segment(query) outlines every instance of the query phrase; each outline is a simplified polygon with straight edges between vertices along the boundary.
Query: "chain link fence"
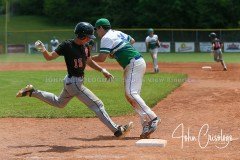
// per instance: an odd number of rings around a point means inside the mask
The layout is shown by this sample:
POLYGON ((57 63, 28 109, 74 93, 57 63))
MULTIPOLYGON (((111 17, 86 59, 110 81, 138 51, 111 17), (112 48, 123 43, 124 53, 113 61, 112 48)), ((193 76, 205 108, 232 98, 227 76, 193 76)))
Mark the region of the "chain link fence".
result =
MULTIPOLYGON (((220 40, 224 42, 240 42, 240 29, 184 29, 153 29, 158 36, 161 42, 170 42, 171 46, 170 51, 175 53, 175 42, 193 42, 195 46, 195 52, 200 52, 199 46, 199 42, 211 42, 208 36, 210 32, 215 32, 220 40)), ((65 40, 65 39, 69 39, 74 38, 73 30, 40 30, 38 31, 9 31, 7 34, 7 45, 25 45, 25 52, 28 52, 28 44, 33 44, 36 40, 40 40, 46 44, 50 45, 50 40, 55 37, 61 42, 65 40)), ((134 38, 136 42, 144 42, 147 35, 147 29, 118 29, 130 35, 134 38)), ((5 43, 5 33, 0 31, 0 53, 4 53, 5 43)), ((95 43, 99 44, 99 38, 97 38, 95 43)), ((99 48, 99 45, 97 45, 96 52, 99 48)))

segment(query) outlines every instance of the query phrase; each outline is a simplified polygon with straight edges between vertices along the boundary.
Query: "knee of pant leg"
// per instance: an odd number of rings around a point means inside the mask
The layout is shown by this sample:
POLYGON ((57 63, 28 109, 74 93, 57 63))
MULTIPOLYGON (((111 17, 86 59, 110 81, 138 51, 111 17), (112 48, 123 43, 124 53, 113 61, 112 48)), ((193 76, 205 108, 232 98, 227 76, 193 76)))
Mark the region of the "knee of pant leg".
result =
POLYGON ((132 97, 131 99, 130 94, 125 93, 125 96, 128 102, 131 102, 132 101, 132 97))
POLYGON ((99 99, 96 103, 98 104, 96 105, 100 107, 98 108, 104 107, 104 105, 102 101, 100 100, 99 99))
POLYGON ((100 108, 98 109, 104 108, 104 105, 102 101, 100 100, 96 100, 98 101, 94 101, 94 105, 92 105, 94 109, 95 108, 100 108))
POLYGON ((105 110, 104 104, 102 102, 97 104, 96 105, 91 107, 91 108, 98 116, 98 113, 102 113, 102 110, 105 110))
POLYGON ((125 96, 131 99, 134 99, 137 94, 138 96, 138 92, 136 91, 126 91, 125 94, 125 96))
POLYGON ((154 53, 153 56, 154 59, 157 59, 157 53, 154 53))
POLYGON ((60 99, 59 99, 56 104, 57 106, 56 107, 60 108, 64 108, 67 104, 67 102, 65 102, 60 99))
POLYGON ((137 93, 130 92, 132 93, 125 93, 125 96, 128 102, 134 107, 137 105, 135 98, 135 95, 137 95, 137 93))
POLYGON ((219 59, 218 58, 214 58, 214 61, 219 62, 219 59))
POLYGON ((132 99, 131 92, 130 91, 126 91, 125 94, 126 99, 129 101, 132 99))

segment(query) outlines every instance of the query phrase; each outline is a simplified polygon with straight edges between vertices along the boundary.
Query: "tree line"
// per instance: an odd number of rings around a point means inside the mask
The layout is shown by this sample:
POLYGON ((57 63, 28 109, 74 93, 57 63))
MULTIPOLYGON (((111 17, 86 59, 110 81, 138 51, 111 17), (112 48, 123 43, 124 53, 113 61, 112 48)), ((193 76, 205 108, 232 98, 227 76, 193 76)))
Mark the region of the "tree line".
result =
MULTIPOLYGON (((237 28, 240 24, 240 0, 8 0, 10 3, 10 10, 12 15, 35 15, 48 17, 53 23, 58 24, 76 23, 80 21, 86 21, 94 24, 97 19, 103 17, 108 18, 115 28, 144 28, 150 26, 156 28, 237 28)), ((0 12, 4 15, 4 2, 7 0, 2 0, 0 3, 0 12)))

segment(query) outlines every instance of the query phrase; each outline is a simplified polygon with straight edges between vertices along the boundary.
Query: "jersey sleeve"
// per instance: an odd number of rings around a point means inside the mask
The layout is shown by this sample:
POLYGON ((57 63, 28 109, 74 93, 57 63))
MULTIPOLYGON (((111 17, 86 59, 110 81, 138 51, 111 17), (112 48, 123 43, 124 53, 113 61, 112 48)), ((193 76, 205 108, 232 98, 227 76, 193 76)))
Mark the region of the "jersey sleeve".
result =
POLYGON ((66 42, 62 42, 55 50, 55 51, 58 55, 63 56, 65 52, 66 42))
POLYGON ((113 42, 110 38, 104 37, 103 37, 101 41, 100 49, 100 53, 104 53, 108 54, 111 53, 112 45, 113 47, 113 42))
POLYGON ((120 31, 119 31, 121 35, 123 38, 124 39, 128 41, 129 43, 132 38, 131 36, 120 31))
POLYGON ((149 42, 149 38, 147 37, 146 36, 145 42, 148 43, 149 42))

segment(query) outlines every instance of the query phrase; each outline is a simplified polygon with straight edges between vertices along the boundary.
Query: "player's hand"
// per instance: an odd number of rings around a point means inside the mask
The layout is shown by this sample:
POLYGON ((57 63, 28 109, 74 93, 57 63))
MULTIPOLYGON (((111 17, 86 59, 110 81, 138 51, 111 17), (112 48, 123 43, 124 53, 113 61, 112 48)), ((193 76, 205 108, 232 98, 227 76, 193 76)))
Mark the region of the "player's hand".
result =
POLYGON ((103 73, 103 74, 107 79, 108 80, 112 81, 110 80, 114 79, 114 76, 111 74, 104 68, 104 70, 103 68, 101 72, 103 73))
POLYGON ((42 52, 46 51, 46 49, 43 43, 39 40, 38 39, 35 43, 35 47, 38 51, 42 52))

